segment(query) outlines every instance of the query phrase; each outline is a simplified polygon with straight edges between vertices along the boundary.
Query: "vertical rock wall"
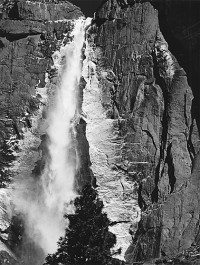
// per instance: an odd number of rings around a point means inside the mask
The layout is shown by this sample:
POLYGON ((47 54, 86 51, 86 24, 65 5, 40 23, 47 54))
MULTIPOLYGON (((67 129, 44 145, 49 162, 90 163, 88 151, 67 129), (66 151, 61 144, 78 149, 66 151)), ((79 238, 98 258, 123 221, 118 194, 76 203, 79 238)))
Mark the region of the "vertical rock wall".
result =
POLYGON ((127 170, 121 163, 121 149, 124 143, 122 134, 120 131, 121 124, 125 120, 112 119, 108 114, 111 101, 109 90, 114 88, 112 81, 107 80, 110 78, 112 80, 115 78, 113 72, 108 72, 100 66, 98 62, 101 61, 101 55, 94 47, 94 43, 91 36, 88 36, 88 41, 85 52, 86 58, 84 62, 84 77, 87 83, 83 95, 83 114, 87 123, 86 132, 86 136, 89 143, 89 149, 91 164, 91 168, 95 178, 99 195, 104 202, 105 211, 106 211, 111 222, 110 230, 117 235, 117 242, 115 249, 121 248, 121 253, 115 257, 122 259, 126 250, 131 240, 131 236, 129 232, 130 225, 139 219, 140 211, 137 203, 134 184, 131 180, 132 176, 128 174, 127 170))
MULTIPOLYGON (((96 147, 95 140, 100 143, 100 148, 91 151, 92 155, 105 157, 101 170, 107 162, 109 168, 101 172, 96 169, 97 183, 99 182, 101 192, 114 189, 116 193, 119 180, 115 170, 121 173, 120 179, 130 184, 129 194, 134 193, 133 182, 138 183, 138 204, 142 212, 141 220, 138 224, 137 232, 131 228, 130 232, 134 234, 132 243, 126 253, 127 265, 137 260, 148 260, 163 256, 171 257, 189 248, 198 239, 199 212, 198 179, 198 156, 193 152, 194 146, 198 151, 198 134, 191 114, 193 95, 188 83, 186 73, 169 49, 159 27, 158 12, 147 0, 142 3, 135 3, 138 1, 122 1, 110 0, 103 3, 96 13, 96 20, 97 32, 95 40, 96 52, 99 56, 96 68, 98 72, 98 90, 95 84, 91 93, 100 95, 93 107, 93 117, 96 110, 101 108, 104 118, 97 117, 93 130, 97 127, 94 141, 90 139, 92 147, 96 147), (109 144, 115 137, 114 145, 109 144), (109 123, 109 131, 105 128, 109 123), (109 185, 110 181, 115 184, 109 185)), ((116 200, 114 196, 109 202, 110 206, 116 200)), ((133 203, 129 197, 125 205, 129 202, 133 203)), ((121 189, 127 190, 124 184, 121 189)), ((106 191, 103 196, 106 202, 106 191)), ((124 201, 118 196, 118 200, 124 201)))
MULTIPOLYGON (((125 256, 128 265, 139 260, 148 260, 163 256, 170 258, 199 243, 199 126, 198 104, 199 100, 198 83, 198 67, 193 66, 191 72, 188 66, 197 60, 194 50, 198 53, 198 19, 187 23, 181 32, 178 26, 172 31, 178 40, 177 49, 173 48, 174 37, 170 37, 170 49, 163 36, 168 31, 163 26, 167 20, 170 28, 176 23, 176 15, 172 11, 175 6, 169 1, 151 5, 149 1, 115 0, 104 1, 96 14, 95 24, 91 29, 91 35, 86 48, 87 59, 84 63, 84 78, 81 84, 81 91, 85 87, 83 98, 83 114, 77 121, 76 150, 80 165, 77 175, 77 188, 91 180, 93 172, 100 195, 104 200, 105 208, 112 221, 111 229, 118 237, 118 247, 122 247, 122 255, 128 247, 125 256), (184 41, 183 54, 178 53, 180 41, 184 41), (192 87, 194 99, 185 74, 189 72, 189 82, 192 87), (154 7, 156 7, 166 20, 159 19, 158 12, 154 7), (89 144, 92 164, 91 169, 88 151, 89 144), (188 58, 186 62, 183 58, 186 51, 188 58), (141 216, 141 221, 137 223, 141 216)), ((3 264, 17 264, 16 258, 9 248, 15 251, 10 223, 11 219, 10 190, 7 188, 15 174, 31 175, 36 179, 42 169, 45 149, 45 124, 48 97, 52 95, 56 81, 56 73, 52 66, 51 54, 58 48, 63 36, 72 28, 69 20, 83 15, 79 9, 68 2, 57 4, 49 2, 13 1, 0 2, 0 96, 1 100, 0 129, 0 198, 1 203, 0 214, 0 259, 3 264), (18 162, 21 166, 19 171, 14 167, 18 162), (15 157, 22 157, 14 163, 15 157)), ((184 9, 181 9, 177 21, 183 19, 184 9)), ((34 253, 33 245, 26 248, 34 253)), ((123 255, 117 257, 122 259, 123 255)))

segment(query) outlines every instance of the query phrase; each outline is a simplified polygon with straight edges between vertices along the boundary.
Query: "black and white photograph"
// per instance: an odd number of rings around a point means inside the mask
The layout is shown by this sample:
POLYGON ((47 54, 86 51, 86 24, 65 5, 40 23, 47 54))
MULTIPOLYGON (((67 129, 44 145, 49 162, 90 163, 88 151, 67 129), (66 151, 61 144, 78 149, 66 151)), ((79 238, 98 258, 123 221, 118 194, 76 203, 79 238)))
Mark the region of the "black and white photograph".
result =
POLYGON ((0 0, 0 265, 200 265, 200 0, 0 0))

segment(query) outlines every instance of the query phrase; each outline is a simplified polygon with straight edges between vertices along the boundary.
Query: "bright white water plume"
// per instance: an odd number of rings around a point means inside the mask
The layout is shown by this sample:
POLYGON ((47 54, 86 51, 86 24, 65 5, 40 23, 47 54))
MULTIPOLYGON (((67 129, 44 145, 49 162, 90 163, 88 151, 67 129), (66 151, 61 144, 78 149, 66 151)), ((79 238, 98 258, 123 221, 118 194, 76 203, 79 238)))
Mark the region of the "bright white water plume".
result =
POLYGON ((71 42, 61 47, 60 52, 55 52, 53 56, 54 66, 58 71, 60 78, 53 104, 50 109, 48 120, 49 125, 47 130, 48 146, 48 153, 45 166, 42 175, 37 180, 26 176, 19 177, 15 184, 17 188, 14 193, 14 203, 17 212, 22 213, 25 217, 26 225, 29 235, 34 242, 42 248, 45 254, 55 252, 57 248, 57 241, 64 233, 66 222, 63 217, 64 213, 74 210, 70 202, 75 198, 74 185, 74 180, 77 164, 71 156, 72 142, 73 120, 77 112, 78 87, 82 71, 82 62, 81 64, 82 49, 85 39, 85 32, 87 25, 88 27, 92 19, 80 19, 75 21, 74 28, 71 34, 73 38, 71 42), (20 187, 25 192, 19 191, 20 187))

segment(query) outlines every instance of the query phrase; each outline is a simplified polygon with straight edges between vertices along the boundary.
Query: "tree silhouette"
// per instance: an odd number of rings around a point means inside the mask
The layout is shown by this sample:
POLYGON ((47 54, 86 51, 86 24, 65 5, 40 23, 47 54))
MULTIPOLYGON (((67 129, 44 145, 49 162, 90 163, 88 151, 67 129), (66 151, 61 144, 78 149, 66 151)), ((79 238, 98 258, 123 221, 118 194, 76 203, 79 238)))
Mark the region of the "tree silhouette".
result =
POLYGON ((75 214, 68 215, 64 216, 69 219, 70 223, 68 228, 66 228, 64 237, 61 237, 58 243, 58 249, 56 253, 51 255, 48 255, 46 259, 46 265, 108 265, 112 264, 112 257, 111 248, 115 245, 116 241, 116 236, 108 230, 110 222, 107 216, 107 214, 102 212, 103 208, 103 202, 99 199, 97 195, 97 191, 93 189, 90 185, 86 185, 82 191, 82 195, 76 198, 74 203, 76 208, 75 214))

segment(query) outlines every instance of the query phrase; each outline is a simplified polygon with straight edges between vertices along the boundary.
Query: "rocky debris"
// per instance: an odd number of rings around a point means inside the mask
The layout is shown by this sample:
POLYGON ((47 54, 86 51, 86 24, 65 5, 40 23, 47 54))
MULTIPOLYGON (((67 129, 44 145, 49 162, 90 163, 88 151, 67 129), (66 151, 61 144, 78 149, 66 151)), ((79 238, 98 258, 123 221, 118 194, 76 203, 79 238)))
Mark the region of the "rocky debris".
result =
MULTIPOLYGON (((97 65, 102 76, 99 88, 102 92, 101 99, 102 108, 107 117, 107 121, 114 119, 119 125, 120 144, 117 150, 118 156, 116 166, 126 171, 132 182, 137 181, 138 185, 138 203, 142 211, 142 215, 137 231, 133 237, 133 241, 125 256, 127 264, 146 261, 160 257, 162 252, 169 257, 175 256, 179 253, 189 248, 194 242, 198 240, 199 208, 198 162, 198 131, 192 118, 192 107, 193 95, 187 80, 186 72, 179 64, 177 60, 169 50, 168 45, 161 32, 159 26, 158 13, 148 0, 140 3, 124 1, 108 1, 102 3, 96 14, 96 24, 98 28, 95 41, 98 51, 101 55, 97 65), (193 149, 193 143, 196 149, 196 156, 193 149), (195 137, 192 135, 195 130, 195 137)), ((98 131, 103 134, 103 128, 98 131)))
POLYGON ((18 174, 37 177, 43 166, 44 160, 42 156, 45 146, 45 125, 47 97, 45 85, 49 82, 46 75, 49 74, 49 79, 53 81, 56 75, 53 71, 52 53, 58 49, 64 37, 68 38, 68 34, 72 28, 71 19, 75 19, 83 15, 79 8, 66 1, 57 3, 52 2, 38 1, 14 1, 0 1, 0 69, 1 73, 0 78, 0 98, 1 102, 0 113, 0 148, 1 152, 0 157, 0 195, 1 199, 0 222, 0 240, 2 240, 0 247, 0 263, 3 264, 16 264, 16 260, 12 263, 12 258, 4 244, 9 245, 9 228, 11 216, 10 192, 8 185, 14 177, 18 174), (20 170, 16 172, 15 170, 17 164, 21 163, 20 170), (15 161, 20 155, 23 151, 23 156, 17 161, 15 161))

